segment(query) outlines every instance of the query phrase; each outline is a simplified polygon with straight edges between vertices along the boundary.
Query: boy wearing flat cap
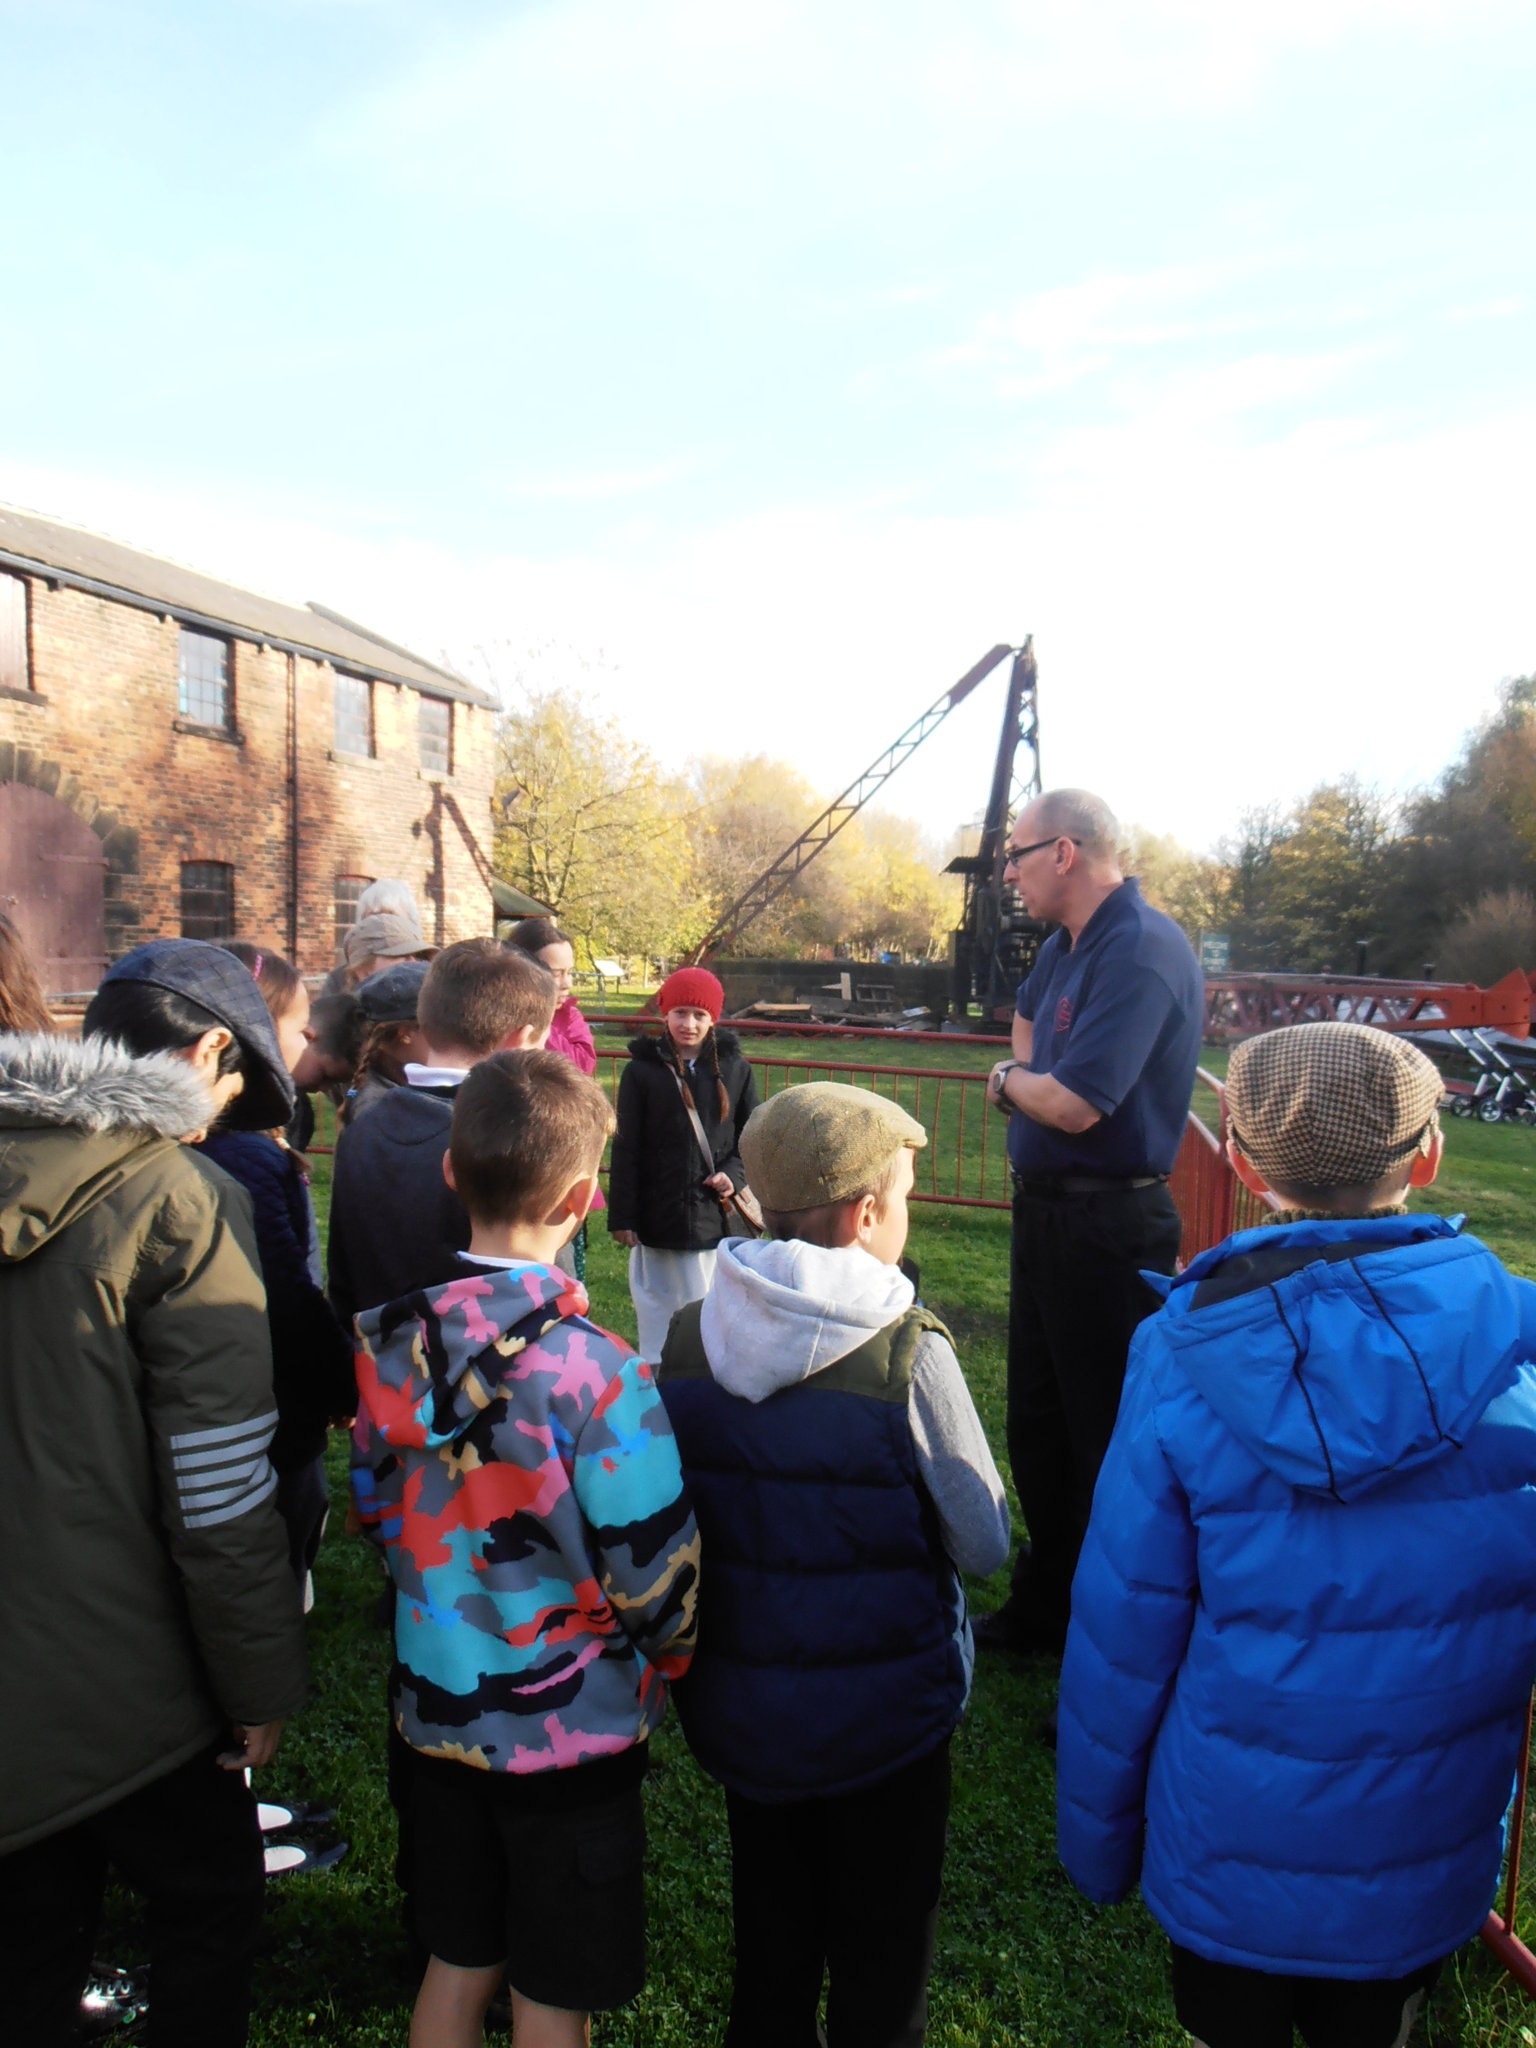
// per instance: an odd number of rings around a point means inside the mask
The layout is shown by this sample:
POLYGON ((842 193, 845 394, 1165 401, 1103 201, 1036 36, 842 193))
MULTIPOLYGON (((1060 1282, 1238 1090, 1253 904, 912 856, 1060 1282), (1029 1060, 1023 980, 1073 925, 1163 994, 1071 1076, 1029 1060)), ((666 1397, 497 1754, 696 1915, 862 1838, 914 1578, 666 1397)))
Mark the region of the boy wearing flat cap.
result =
POLYGON ((1267 1033, 1234 1051, 1227 1086, 1231 1159, 1244 1183, 1280 1204, 1271 1226, 1238 1233, 1167 1283, 1166 1306, 1139 1329, 1077 1576, 1060 1694, 1058 1844, 1069 1874, 1090 1899, 1116 1901, 1136 1884, 1171 1939, 1177 2016, 1206 2048, 1290 2048, 1293 2024, 1311 2048, 1384 2048, 1403 2043, 1444 1958, 1479 1931, 1498 1881, 1505 1813, 1536 1663, 1536 1286, 1514 1277, 1454 1219, 1407 1211, 1408 1190, 1433 1181, 1441 1153, 1438 1071, 1415 1046, 1373 1027, 1321 1022, 1267 1033))
POLYGON ((674 1692, 685 1732, 701 1764, 725 1786, 732 1845, 735 1978, 726 2048, 814 2048, 823 1971, 829 1972, 827 2033, 835 2044, 919 2044, 923 2036, 949 1805, 949 1742, 968 1695, 974 1649, 958 1570, 989 1574, 1007 1559, 1009 1522, 1001 1484, 948 1336, 898 1269, 922 1127, 891 1101, 839 1083, 788 1087, 752 1113, 739 1149, 772 1237, 724 1241, 709 1295, 673 1316, 658 1376, 694 1500, 708 1585, 695 1664, 674 1692))

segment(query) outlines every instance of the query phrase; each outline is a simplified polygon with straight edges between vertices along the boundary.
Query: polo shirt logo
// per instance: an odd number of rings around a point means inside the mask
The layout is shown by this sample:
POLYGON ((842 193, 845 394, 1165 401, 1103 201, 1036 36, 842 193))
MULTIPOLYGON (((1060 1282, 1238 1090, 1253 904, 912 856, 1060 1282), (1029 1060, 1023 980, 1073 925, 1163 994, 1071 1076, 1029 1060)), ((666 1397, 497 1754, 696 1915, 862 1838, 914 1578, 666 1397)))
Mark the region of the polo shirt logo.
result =
POLYGON ((1062 995, 1056 1007, 1054 1028, 1057 1035, 1069 1030, 1072 1020, 1072 1006, 1068 996, 1062 995))

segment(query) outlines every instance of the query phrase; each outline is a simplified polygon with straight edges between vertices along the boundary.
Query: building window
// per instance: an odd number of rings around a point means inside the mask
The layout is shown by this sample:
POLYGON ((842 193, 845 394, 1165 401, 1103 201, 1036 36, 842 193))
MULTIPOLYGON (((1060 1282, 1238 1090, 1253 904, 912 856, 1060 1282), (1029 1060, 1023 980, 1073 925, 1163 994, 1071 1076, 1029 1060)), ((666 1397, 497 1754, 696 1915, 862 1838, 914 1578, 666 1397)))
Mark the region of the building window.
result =
POLYGON ((28 586, 24 578, 0 572, 0 687, 15 690, 31 689, 31 681, 27 621, 28 586))
POLYGON ((359 897, 370 884, 373 878, 361 875, 339 874, 334 879, 334 911, 335 943, 338 950, 342 948, 347 934, 357 921, 359 897))
POLYGON ((452 772, 452 705, 448 701, 422 695, 419 699, 418 724, 419 758, 422 771, 446 775, 452 772))
POLYGON ((231 725, 229 682, 230 649, 227 640, 182 627, 179 636, 179 677, 178 706, 181 717, 198 724, 226 728, 231 725))
POLYGON ((220 942, 235 936, 234 869, 230 864, 214 862, 185 862, 181 869, 181 932, 183 937, 220 942))
POLYGON ((334 746, 339 751, 360 756, 372 756, 374 752, 372 718, 372 686, 368 679, 337 673, 334 684, 334 746))

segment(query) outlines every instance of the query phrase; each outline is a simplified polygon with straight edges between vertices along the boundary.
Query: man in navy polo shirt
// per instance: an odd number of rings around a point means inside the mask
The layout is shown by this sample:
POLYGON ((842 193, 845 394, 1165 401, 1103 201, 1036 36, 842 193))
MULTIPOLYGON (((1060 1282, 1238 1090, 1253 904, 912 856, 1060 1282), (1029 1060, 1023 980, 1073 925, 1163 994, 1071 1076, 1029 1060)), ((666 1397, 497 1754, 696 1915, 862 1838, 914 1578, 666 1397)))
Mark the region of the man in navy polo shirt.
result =
POLYGON ((1005 1606, 975 1623, 978 1642, 1060 1653, 1068 1619, 1071 1584, 1098 1474, 1116 1420, 1130 1338, 1159 1301, 1139 1274, 1174 1271, 1181 1226, 1167 1183, 1184 1129, 1201 1039, 1204 984, 1191 947, 1175 923, 1143 902, 1137 882, 1120 873, 1118 822, 1102 800, 1082 790, 1045 792, 1019 816, 1009 842, 1007 874, 1031 916, 1058 924, 1017 995, 1012 1057, 993 1068, 988 1093, 1011 1118, 1008 1142, 1014 1185, 1006 1441, 1028 1533, 1005 1606))

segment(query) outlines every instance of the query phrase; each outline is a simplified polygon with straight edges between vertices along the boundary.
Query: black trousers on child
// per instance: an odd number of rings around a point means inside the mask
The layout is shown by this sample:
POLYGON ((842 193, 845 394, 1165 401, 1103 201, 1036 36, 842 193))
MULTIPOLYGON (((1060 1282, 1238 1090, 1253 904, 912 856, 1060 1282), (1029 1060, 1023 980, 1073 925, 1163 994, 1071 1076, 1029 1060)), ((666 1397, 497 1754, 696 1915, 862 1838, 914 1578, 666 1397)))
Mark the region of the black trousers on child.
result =
POLYGON ((927 1756, 860 1792, 771 1806, 726 1792, 731 1841, 735 1974, 725 2048, 818 2048, 817 2014, 824 1972, 828 1976, 827 2038, 831 2048, 918 2048, 925 2035, 928 1978, 934 1952, 951 1783, 948 1740, 927 1756))
POLYGON ((1073 1578, 1099 1472, 1118 1414, 1128 1349, 1138 1324, 1159 1306, 1158 1295, 1139 1277, 1143 1270, 1174 1273, 1180 1240, 1180 1219, 1165 1182, 1073 1194, 1017 1187, 1014 1194, 1007 1385, 1007 1447, 1029 1540, 1016 1561, 1009 1611, 1011 1623, 1044 1646, 1064 1640, 1073 1578))
POLYGON ((241 1773, 221 1770, 211 1749, 85 1820, 0 1859, 0 1980, 4 1985, 4 2037, 32 2048, 61 2048, 76 2041, 77 2008, 92 1957, 109 1866, 147 1901, 150 1960, 150 2042, 153 2048, 243 2048, 247 2038, 252 1970, 264 1902, 263 1854, 255 1800, 241 1773))
POLYGON ((1403 2048, 1424 1998, 1431 1992, 1443 1966, 1438 1962, 1396 1980, 1345 1980, 1288 1976, 1212 1962, 1171 1943, 1173 1984, 1178 2020, 1206 2048, 1292 2048, 1293 2029, 1299 2029, 1307 2048, 1403 2048))

